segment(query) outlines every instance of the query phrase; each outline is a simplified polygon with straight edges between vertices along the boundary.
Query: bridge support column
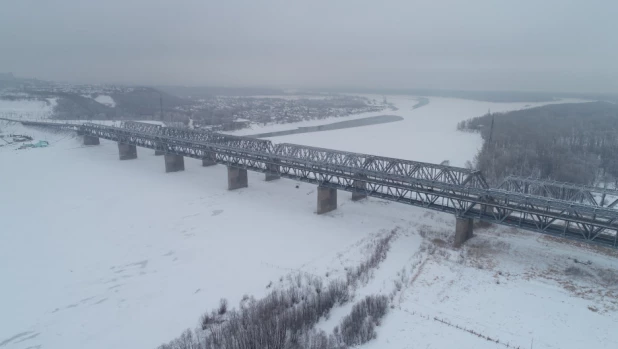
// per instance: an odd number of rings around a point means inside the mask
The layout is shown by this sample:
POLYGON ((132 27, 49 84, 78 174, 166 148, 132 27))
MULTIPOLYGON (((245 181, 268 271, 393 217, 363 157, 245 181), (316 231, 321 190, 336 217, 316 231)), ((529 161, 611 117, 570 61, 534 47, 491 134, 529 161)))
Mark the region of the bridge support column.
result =
POLYGON ((165 168, 166 173, 173 172, 184 171, 185 168, 184 163, 184 157, 180 155, 172 154, 164 154, 165 168))
POLYGON ((213 152, 208 152, 210 153, 206 153, 206 157, 202 159, 202 166, 206 167, 216 165, 216 154, 213 152))
POLYGON ((233 190, 248 187, 248 183, 247 170, 235 167, 228 166, 228 190, 233 190))
POLYGON ((454 242, 454 247, 459 247, 465 242, 473 236, 473 219, 470 218, 456 217, 455 237, 454 242))
POLYGON ((337 190, 333 188, 318 186, 317 197, 317 214, 323 214, 335 210, 337 207, 337 190))
MULTIPOLYGON (((353 187, 358 190, 366 190, 367 186, 367 185, 366 181, 359 179, 355 179, 353 182, 353 187)), ((353 192, 352 195, 352 201, 356 201, 364 199, 367 197, 367 194, 363 192, 353 192)), ((365 179, 367 177, 363 175, 358 175, 359 178, 365 179)))
POLYGON ((137 157, 137 153, 136 146, 134 145, 126 144, 118 142, 119 158, 121 160, 125 160, 136 159, 137 157))
POLYGON ((83 145, 99 145, 100 143, 100 141, 98 137, 88 135, 84 135, 83 138, 83 145))
POLYGON ((280 166, 277 164, 266 164, 266 168, 267 172, 265 174, 265 181, 271 181, 275 180, 280 179, 280 175, 278 174, 280 170, 280 166))

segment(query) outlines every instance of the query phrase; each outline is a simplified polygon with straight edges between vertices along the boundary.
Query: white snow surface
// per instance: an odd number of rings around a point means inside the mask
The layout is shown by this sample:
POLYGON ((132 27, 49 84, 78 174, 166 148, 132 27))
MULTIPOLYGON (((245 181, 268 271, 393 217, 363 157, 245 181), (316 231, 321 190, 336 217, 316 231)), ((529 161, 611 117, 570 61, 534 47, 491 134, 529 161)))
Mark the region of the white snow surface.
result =
POLYGON ((112 107, 112 108, 116 106, 116 103, 112 97, 108 95, 99 95, 93 99, 97 102, 107 106, 112 107))
MULTIPOLYGON (((366 257, 365 244, 395 228, 398 232, 387 257, 368 282, 355 289, 355 301, 369 294, 393 295, 392 308, 377 329, 378 337, 364 346, 370 348, 506 348, 502 343, 526 348, 574 348, 617 348, 618 341, 614 335, 618 316, 618 279, 612 279, 618 264, 615 254, 501 226, 475 230, 475 237, 460 250, 434 247, 453 236, 453 216, 375 199, 352 202, 349 193, 339 192, 338 209, 325 215, 315 215, 316 187, 284 179, 266 183, 261 174, 249 173, 249 188, 227 191, 225 166, 202 167, 199 161, 185 158, 186 171, 165 174, 163 158, 154 156, 152 150, 138 148, 138 159, 119 162, 116 144, 102 139, 100 146, 84 147, 76 135, 47 133, 0 121, 0 132, 26 134, 51 142, 48 148, 16 150, 17 145, 0 146, 0 188, 0 277, 2 284, 0 327, 0 348, 152 348, 179 335, 182 330, 195 327, 201 314, 217 306, 219 298, 227 298, 233 306, 246 294, 263 297, 270 281, 279 286, 281 278, 299 271, 325 277, 325 281, 345 275, 345 267, 353 267, 366 257), (483 339, 461 328, 499 340, 500 344, 483 339), (575 267, 582 275, 566 274, 568 267, 575 267), (399 291, 394 287, 396 279, 403 283, 399 291)), ((487 112, 487 104, 458 100, 432 99, 430 104, 409 114, 411 121, 398 122, 385 133, 382 125, 285 137, 326 147, 339 144, 354 152, 375 149, 380 153, 436 162, 469 154, 457 148, 475 149, 480 143, 474 134, 441 138, 459 119, 487 112), (410 149, 410 139, 428 133, 422 149, 410 149), (406 129, 399 132, 400 142, 392 141, 390 134, 395 128, 406 129), (367 139, 364 129, 378 130, 367 139), (447 145, 435 151, 432 147, 443 141, 447 145), (468 115, 454 117, 464 110, 468 115)), ((329 333, 350 310, 354 302, 337 307, 317 326, 329 333)))
POLYGON ((57 98, 50 98, 43 100, 39 100, 23 99, 15 100, 1 99, 0 97, 0 118, 26 120, 45 119, 50 118, 57 103, 57 98))

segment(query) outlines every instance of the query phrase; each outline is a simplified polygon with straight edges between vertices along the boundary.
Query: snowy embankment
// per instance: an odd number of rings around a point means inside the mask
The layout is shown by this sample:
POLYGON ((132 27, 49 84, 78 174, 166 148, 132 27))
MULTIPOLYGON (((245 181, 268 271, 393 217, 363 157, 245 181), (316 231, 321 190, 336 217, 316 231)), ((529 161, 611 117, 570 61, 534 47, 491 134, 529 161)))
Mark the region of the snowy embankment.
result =
MULTIPOLYGON (((178 336, 185 329, 197 326, 200 316, 226 298, 232 308, 247 294, 260 298, 289 277, 301 273, 323 278, 324 282, 342 277, 367 256, 366 246, 386 232, 398 229, 385 260, 354 291, 354 300, 336 308, 316 326, 328 334, 364 295, 385 294, 393 305, 377 330, 377 339, 366 344, 366 348, 503 348, 508 347, 535 348, 615 348, 618 343, 613 335, 618 316, 618 263, 616 257, 535 234, 502 227, 475 229, 476 236, 458 251, 449 247, 455 220, 453 216, 375 199, 352 202, 349 193, 338 192, 339 209, 325 215, 315 215, 316 187, 286 179, 265 183, 262 174, 249 173, 249 188, 227 192, 225 166, 202 167, 200 161, 185 159, 187 171, 164 174, 163 159, 140 147, 137 160, 119 161, 116 143, 102 140, 100 146, 84 147, 75 135, 47 133, 0 121, 0 129, 5 133, 28 134, 51 142, 48 148, 19 150, 13 145, 0 147, 0 163, 9 164, 0 169, 0 211, 2 215, 0 234, 0 276, 3 281, 0 324, 0 348, 153 348, 178 336)), ((368 142, 386 154, 419 160, 417 154, 433 162, 455 158, 447 150, 463 155, 458 148, 475 149, 479 141, 473 138, 443 138, 459 120, 474 116, 457 112, 485 113, 488 103, 431 99, 430 104, 407 115, 419 118, 418 123, 391 123, 407 130, 397 143, 392 140, 394 129, 364 128, 378 130, 372 135, 341 135, 360 128, 311 134, 327 143, 313 145, 334 146, 340 136, 346 150, 365 151, 368 142), (429 134, 421 149, 411 148, 414 137, 424 137, 420 126, 429 134), (435 117, 444 120, 437 131, 435 117)), ((303 134, 287 140, 310 141, 303 134)))

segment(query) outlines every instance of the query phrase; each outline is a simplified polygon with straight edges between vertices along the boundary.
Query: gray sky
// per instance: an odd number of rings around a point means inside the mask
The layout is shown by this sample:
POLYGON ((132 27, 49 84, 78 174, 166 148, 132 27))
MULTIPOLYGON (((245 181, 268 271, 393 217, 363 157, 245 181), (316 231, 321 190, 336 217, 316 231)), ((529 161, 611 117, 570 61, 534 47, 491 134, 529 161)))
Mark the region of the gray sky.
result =
POLYGON ((455 89, 543 90, 589 92, 618 92, 618 0, 530 0, 383 0, 175 0, 0 0, 0 72, 12 72, 20 76, 76 82, 147 84, 308 87, 409 87, 455 89))

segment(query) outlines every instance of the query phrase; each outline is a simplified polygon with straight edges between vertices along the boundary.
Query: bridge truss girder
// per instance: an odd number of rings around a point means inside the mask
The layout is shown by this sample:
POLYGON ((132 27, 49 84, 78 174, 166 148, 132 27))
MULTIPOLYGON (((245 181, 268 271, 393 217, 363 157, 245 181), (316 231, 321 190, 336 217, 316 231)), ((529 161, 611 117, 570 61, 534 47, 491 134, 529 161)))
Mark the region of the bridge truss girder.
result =
POLYGON ((217 144, 222 144, 227 146, 250 150, 268 152, 272 152, 273 146, 271 141, 247 137, 229 135, 203 130, 194 130, 186 128, 171 127, 167 127, 131 121, 123 123, 124 128, 134 131, 178 139, 183 139, 188 141, 203 142, 217 144))
POLYGON ((488 184, 480 171, 456 167, 399 159, 373 155, 328 149, 286 143, 276 144, 274 152, 277 155, 305 159, 317 162, 349 167, 377 172, 386 175, 397 175, 429 180, 476 188, 488 188, 488 184))
POLYGON ((435 179, 419 178, 402 173, 392 172, 386 174, 371 166, 360 167, 350 158, 316 158, 298 153, 275 154, 229 146, 225 144, 216 144, 149 134, 118 128, 95 125, 86 125, 80 129, 83 133, 106 139, 153 149, 163 148, 164 152, 201 159, 215 152, 217 163, 264 173, 269 172, 283 177, 346 191, 359 193, 387 200, 450 213, 467 218, 475 218, 494 223, 522 228, 546 234, 617 247, 618 225, 618 211, 576 203, 515 193, 502 190, 470 187, 460 184, 448 183, 435 179), (358 179, 367 183, 363 189, 354 185, 358 179))
POLYGON ((509 176, 500 184, 499 188, 512 192, 521 193, 531 195, 547 197, 562 200, 583 203, 594 206, 611 208, 618 207, 618 190, 560 182, 514 176, 509 176))

